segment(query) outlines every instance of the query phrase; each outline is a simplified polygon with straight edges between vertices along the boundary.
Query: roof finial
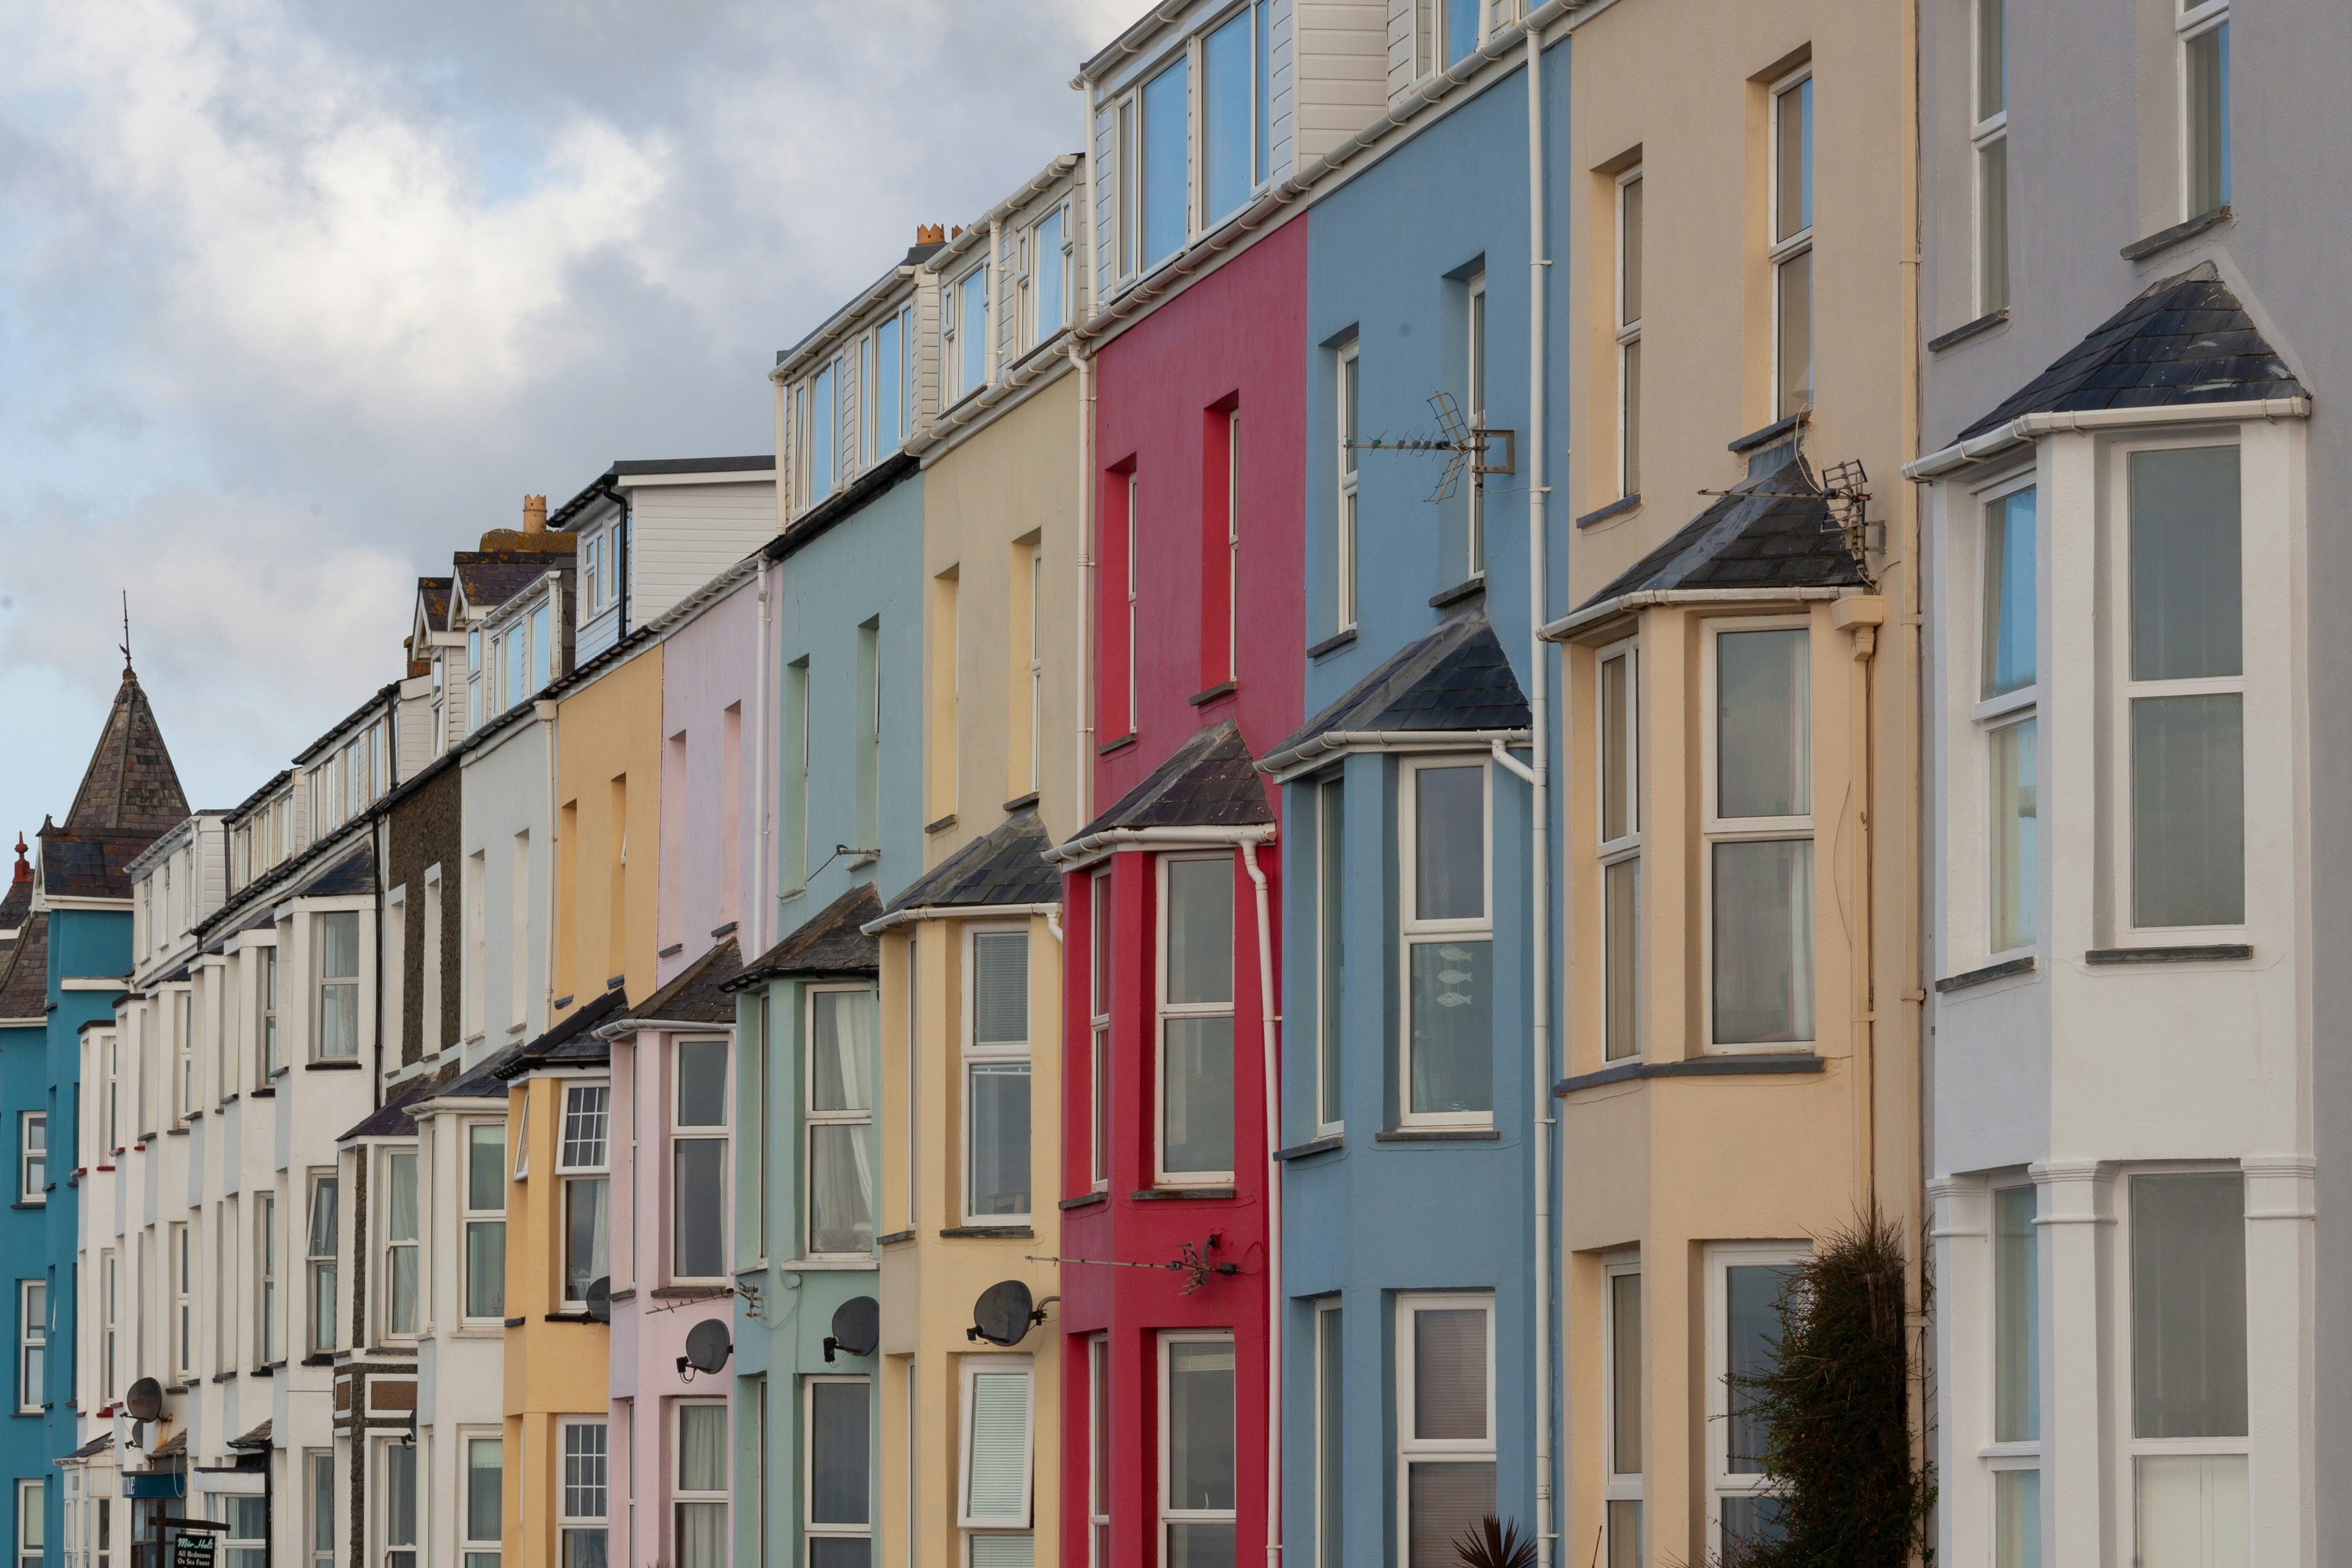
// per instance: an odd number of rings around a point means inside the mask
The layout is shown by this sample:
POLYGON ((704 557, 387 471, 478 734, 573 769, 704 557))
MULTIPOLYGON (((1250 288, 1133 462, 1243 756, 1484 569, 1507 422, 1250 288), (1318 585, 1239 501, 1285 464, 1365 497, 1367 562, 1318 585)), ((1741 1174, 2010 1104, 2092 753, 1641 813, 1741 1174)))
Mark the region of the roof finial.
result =
POLYGON ((126 674, 130 673, 131 666, 130 623, 128 613, 127 589, 122 591, 123 640, 120 650, 124 653, 126 674))
POLYGON ((16 845, 16 859, 12 880, 13 883, 25 883, 31 882, 31 871, 26 857, 27 844, 20 830, 16 845))

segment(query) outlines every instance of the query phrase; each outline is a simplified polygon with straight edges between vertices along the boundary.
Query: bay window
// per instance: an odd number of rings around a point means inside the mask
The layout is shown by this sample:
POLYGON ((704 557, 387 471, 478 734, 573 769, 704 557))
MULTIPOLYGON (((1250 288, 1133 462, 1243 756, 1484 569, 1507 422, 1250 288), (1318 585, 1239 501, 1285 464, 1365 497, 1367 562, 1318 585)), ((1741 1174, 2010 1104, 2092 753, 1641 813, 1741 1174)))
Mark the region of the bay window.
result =
POLYGON ((1493 1297, 1486 1293, 1401 1294, 1397 1297, 1395 1423, 1398 1444, 1396 1486, 1400 1568, 1454 1568, 1459 1560, 1454 1544, 1496 1510, 1496 1440, 1494 1418, 1493 1297))
POLYGON ((1233 856, 1229 851, 1162 857, 1160 863, 1160 921, 1157 1180, 1167 1185, 1221 1185, 1232 1181, 1234 1170, 1234 1103, 1233 856))
POLYGON ((862 1376, 813 1376, 805 1379, 805 1441, 803 1445, 804 1568, 870 1568, 873 1553, 871 1500, 871 1418, 869 1380, 862 1376))
POLYGON ((19 1168, 19 1203, 37 1206, 46 1202, 47 1113, 44 1110, 20 1113, 19 1168))
POLYGON ((675 1555, 677 1568, 725 1568, 730 1557, 729 1523, 729 1407, 724 1401, 681 1401, 675 1403, 677 1483, 673 1493, 675 1555))
POLYGON ((1089 1018, 1090 1021, 1090 1185, 1096 1190, 1107 1188, 1108 1180, 1111 959, 1114 911, 1111 872, 1098 871, 1090 879, 1089 1018))
POLYGON ((384 1157, 385 1203, 383 1217, 385 1291, 383 1332, 392 1336, 413 1337, 419 1333, 421 1319, 418 1163, 415 1150, 387 1150, 384 1157))
POLYGON ((316 926, 320 946, 318 977, 319 1021, 314 1053, 317 1060, 355 1059, 359 1047, 360 916, 356 911, 326 913, 319 916, 316 926))
POLYGON ((418 1568, 417 1448, 412 1444, 388 1440, 381 1444, 384 1493, 382 1507, 384 1568, 418 1568))
POLYGON ((1163 1568, 1231 1568, 1237 1552, 1235 1392, 1235 1351, 1231 1333, 1210 1332, 1164 1333, 1160 1338, 1159 1530, 1163 1568))
POLYGON ((590 1284, 608 1278, 610 1085, 572 1083, 563 1086, 564 1108, 558 1149, 557 1170, 562 1195, 562 1306, 565 1311, 584 1311, 590 1284))
POLYGON ((1773 271, 1776 417, 1787 418, 1810 408, 1813 402, 1813 86, 1810 67, 1771 89, 1770 262, 1773 271))
POLYGON ((1993 1446, 1992 1451, 1994 1568, 2037 1568, 2041 1561, 2037 1212, 2038 1190, 2031 1185, 1995 1188, 1992 1193, 1993 1379, 1993 1446))
POLYGON ((219 1499, 225 1507, 226 1526, 222 1543, 224 1568, 266 1568, 268 1561, 268 1513, 267 1499, 257 1496, 230 1496, 219 1499))
POLYGON ((1994 497, 1982 506, 1983 553, 1979 699, 1977 712, 1986 727, 1990 837, 1988 903, 1990 948, 1996 953, 2030 946, 2035 941, 2038 876, 2038 731, 2035 709, 2038 689, 2037 629, 2038 594, 2036 489, 2029 485, 1994 497))
POLYGON ((309 1317, 309 1351, 315 1355, 335 1351, 339 1343, 336 1320, 338 1285, 339 1179, 331 1173, 315 1173, 310 1176, 306 1236, 309 1317))
POLYGON ((1400 790, 1401 982, 1405 1022, 1400 1064, 1401 1124, 1405 1126, 1486 1126, 1493 1112, 1492 991, 1492 885, 1488 766, 1486 761, 1418 760, 1402 765, 1400 790))
POLYGON ((1034 1453, 1034 1376, 1027 1357, 988 1355, 963 1358, 961 1463, 959 1479, 959 1526, 967 1533, 967 1568, 1034 1568, 1031 1496, 1034 1453))
POLYGON ((672 1279, 722 1281, 725 1274, 728 1042, 724 1038, 682 1039, 675 1047, 675 1081, 672 1098, 672 1279))
POLYGON ((2234 444, 2140 449, 2126 454, 2128 523, 2126 648, 2124 754, 2129 758, 2129 924, 2141 930, 2242 926, 2244 920, 2243 663, 2239 450, 2234 444))
POLYGON ((1343 1305, 1336 1295, 1314 1303, 1315 1525, 1317 1537, 1313 1568, 1344 1568, 1345 1528, 1343 1305))
POLYGON ((1802 1246, 1750 1243, 1719 1245, 1707 1249, 1706 1276, 1708 1500, 1713 1548, 1728 1560, 1743 1542, 1761 1544, 1780 1537, 1780 1504, 1770 1494, 1764 1458, 1770 1432, 1743 1382, 1769 1372, 1780 1330, 1776 1308, 1791 1272, 1810 1256, 1802 1246))
POLYGON ((1087 1491, 1088 1546, 1086 1568, 1110 1568, 1110 1447, 1111 1441, 1109 1345, 1107 1336, 1097 1334, 1086 1340, 1087 1375, 1087 1491))
POLYGON ((465 1460, 462 1536, 462 1568, 499 1568, 502 1536, 502 1440, 501 1437, 467 1437, 464 1442, 465 1460))
POLYGON ((2126 1459, 2132 1480, 2137 1561, 2147 1568, 2195 1568, 2248 1561, 2250 1513, 2245 1205, 2242 1176, 2235 1170, 2136 1174, 2128 1181, 2128 1309, 2124 1327, 2130 1347, 2130 1424, 2126 1459))
POLYGON ((1813 1039, 1813 873, 1810 632, 1801 621, 1738 621, 1710 622, 1706 674, 1711 689, 1706 720, 1706 814, 1711 1040, 1717 1048, 1806 1044, 1813 1039))
POLYGON ((506 1245, 505 1198, 506 1191, 505 1130, 502 1123, 474 1123, 466 1124, 464 1193, 462 1220, 464 1241, 463 1317, 471 1320, 502 1320, 506 1245))
POLYGON ((1637 645, 1628 641, 1602 649, 1598 663, 1598 829, 1602 907, 1603 1060, 1612 1062, 1639 1056, 1641 821, 1639 797, 1639 657, 1637 645))
POLYGON ((561 1473, 559 1479, 559 1554, 556 1568, 606 1568, 609 1498, 609 1456, 607 1422, 604 1416, 564 1417, 561 1423, 561 1473))
POLYGON ((806 1253, 811 1256, 862 1256, 871 1253, 875 1239, 875 1177, 871 1140, 874 1004, 867 987, 811 987, 808 998, 805 1135, 807 1171, 806 1253))
POLYGON ((256 1254, 257 1269, 256 1344, 258 1361, 266 1367, 282 1359, 278 1311, 280 1238, 277 1223, 277 1198, 274 1192, 263 1191, 257 1196, 255 1206, 257 1233, 256 1254))
POLYGON ((966 971, 969 992, 964 1045, 966 1170, 964 1186, 964 1224, 1026 1223, 1031 1212, 1031 1098, 1029 934, 1025 929, 981 929, 969 932, 966 971))
POLYGON ((1643 1562, 1644 1440, 1643 1276, 1638 1260, 1604 1268, 1605 1356, 1604 1523, 1606 1568, 1641 1568, 1643 1562))
POLYGON ((1314 910, 1317 928, 1317 1136, 1339 1135, 1344 1127, 1345 868, 1345 778, 1335 776, 1311 785, 1316 810, 1316 881, 1314 910))

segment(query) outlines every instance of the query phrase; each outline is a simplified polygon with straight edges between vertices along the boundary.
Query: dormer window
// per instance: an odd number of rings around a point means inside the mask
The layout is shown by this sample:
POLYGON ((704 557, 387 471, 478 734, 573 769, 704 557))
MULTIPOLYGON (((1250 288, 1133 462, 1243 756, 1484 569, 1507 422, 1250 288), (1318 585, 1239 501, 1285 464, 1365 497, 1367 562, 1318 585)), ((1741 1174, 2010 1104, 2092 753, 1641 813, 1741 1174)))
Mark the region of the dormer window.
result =
POLYGON ((468 711, 467 729, 469 733, 479 727, 482 720, 482 698, 480 676, 482 664, 482 634, 478 627, 467 632, 468 711))
MULTIPOLYGON (((1169 63, 1111 110, 1117 156, 1114 188, 1116 272, 1122 277, 1139 277, 1182 251, 1191 241, 1238 214, 1273 173, 1273 0, 1255 0, 1169 56, 1169 63), (1196 70, 1201 120, 1196 160, 1192 113, 1196 70)), ((1458 0, 1475 16, 1473 0, 1458 0)))
POLYGON ((950 388, 950 402, 977 392, 987 379, 988 268, 985 264, 976 267, 950 285, 945 295, 945 325, 943 336, 943 367, 950 388))
POLYGON ((583 537, 580 546, 580 577, 583 602, 593 612, 603 604, 602 567, 603 539, 601 532, 593 532, 583 537))

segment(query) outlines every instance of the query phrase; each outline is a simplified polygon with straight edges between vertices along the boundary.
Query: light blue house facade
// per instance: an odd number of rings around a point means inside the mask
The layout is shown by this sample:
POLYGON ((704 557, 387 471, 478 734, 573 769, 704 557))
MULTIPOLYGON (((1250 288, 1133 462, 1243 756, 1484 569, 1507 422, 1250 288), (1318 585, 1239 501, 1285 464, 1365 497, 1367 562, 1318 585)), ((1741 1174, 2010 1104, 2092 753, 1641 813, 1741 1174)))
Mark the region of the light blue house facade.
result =
MULTIPOLYGON (((1564 354, 1543 356, 1550 420, 1531 409, 1529 120, 1525 46, 1513 31, 1440 78, 1405 88, 1436 100, 1309 212, 1306 726, 1258 760, 1286 785, 1284 982, 1284 1542, 1293 1568, 1454 1563, 1453 1542, 1490 1511, 1528 1534, 1538 1527, 1537 1429, 1559 1324, 1545 1275, 1554 1232, 1535 1201, 1556 1165, 1538 1140, 1559 1066, 1555 1032, 1539 1030, 1535 904, 1538 681, 1531 665, 1529 507, 1538 451, 1563 429, 1564 354), (1437 393, 1491 437, 1483 495, 1467 471, 1438 499, 1446 456, 1363 445, 1438 432, 1437 393)), ((1565 200, 1568 77, 1564 44, 1545 56, 1541 100, 1547 207, 1565 200)), ((1564 582, 1563 517, 1547 526, 1552 607, 1564 582)))
POLYGON ((22 1556, 45 1537, 47 1447, 47 1324, 46 1226, 47 1175, 47 1034, 49 989, 47 912, 33 912, 31 869, 20 857, 17 880, 0 902, 0 1108, 5 1106, 11 1187, 9 1207, 0 1212, 0 1256, 26 1260, 10 1270, 0 1318, 15 1353, 5 1384, 5 1417, 0 1419, 0 1469, 37 1483, 30 1493, 20 1481, 8 1503, 12 1547, 22 1556))

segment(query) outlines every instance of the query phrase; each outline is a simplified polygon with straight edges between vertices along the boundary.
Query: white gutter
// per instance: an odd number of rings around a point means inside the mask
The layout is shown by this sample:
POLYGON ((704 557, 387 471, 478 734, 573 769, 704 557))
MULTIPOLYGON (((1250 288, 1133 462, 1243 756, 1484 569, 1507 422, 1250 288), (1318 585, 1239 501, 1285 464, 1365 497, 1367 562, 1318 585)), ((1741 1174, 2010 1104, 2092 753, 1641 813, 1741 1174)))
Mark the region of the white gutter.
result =
POLYGON ((863 934, 877 936, 898 926, 923 920, 960 918, 1006 918, 1017 916, 1046 916, 1050 921, 1057 918, 1061 904, 1055 901, 997 904, 922 905, 888 913, 859 927, 863 934))
POLYGON ((2308 417, 2312 407, 2310 397, 2299 397, 2059 413, 2029 413, 1904 465, 1901 476, 1915 483, 1927 481, 2049 434, 2308 417))
POLYGON ((1274 823, 1237 827, 1153 827, 1107 830, 1084 836, 1044 852, 1044 858, 1070 873, 1122 851, 1134 849, 1228 848, 1248 843, 1271 841, 1277 832, 1274 823))
POLYGON ((1818 601, 1874 593, 1875 590, 1861 585, 1833 587, 1662 590, 1637 591, 1596 602, 1542 627, 1538 636, 1547 641, 1567 641, 1584 627, 1644 609, 1670 605, 1780 603, 1818 601))
POLYGON ((1256 856, 1259 841, 1250 840, 1239 846, 1243 863, 1255 886, 1264 1058, 1264 1130, 1266 1161, 1268 1375, 1266 1382, 1266 1458, 1265 1552, 1268 1568, 1278 1568, 1282 1552, 1281 1520, 1282 1308, 1282 1162, 1276 1156, 1282 1145, 1278 1075, 1278 1014, 1276 1010, 1268 882, 1256 856))
POLYGON ((903 263, 891 268, 883 280, 835 315, 832 324, 803 343, 768 371, 768 379, 781 386, 811 361, 824 355, 851 334, 870 309, 900 287, 917 270, 913 265, 903 263))
POLYGON ((1432 752, 1455 750, 1486 751, 1491 747, 1527 747, 1532 744, 1531 731, 1526 728, 1398 731, 1327 731, 1296 746, 1268 755, 1255 766, 1285 783, 1332 755, 1394 751, 1432 752))
MULTIPOLYGON (((771 826, 767 804, 767 671, 770 653, 771 599, 768 581, 771 570, 781 572, 781 565, 762 560, 758 574, 759 626, 755 681, 755 773, 753 800, 758 816, 749 926, 749 950, 756 955, 769 946, 767 879, 771 826)), ((779 394, 779 420, 782 425, 782 398, 779 394)), ((740 865, 730 873, 740 875, 740 865)))

